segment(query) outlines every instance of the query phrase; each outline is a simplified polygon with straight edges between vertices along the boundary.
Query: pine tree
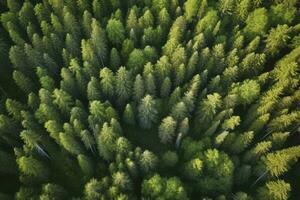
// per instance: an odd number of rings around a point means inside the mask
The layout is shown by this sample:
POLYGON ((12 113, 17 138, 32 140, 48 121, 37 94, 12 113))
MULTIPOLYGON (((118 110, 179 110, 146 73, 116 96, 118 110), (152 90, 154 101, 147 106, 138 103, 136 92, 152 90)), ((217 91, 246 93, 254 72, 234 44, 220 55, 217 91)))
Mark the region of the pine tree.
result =
POLYGON ((289 167, 293 164, 298 161, 299 155, 296 153, 299 152, 299 147, 292 147, 287 149, 286 149, 267 154, 263 159, 264 164, 265 162, 266 169, 270 172, 271 176, 279 177, 279 176, 288 171, 289 167))
POLYGON ((138 111, 139 125, 144 129, 149 129, 151 128, 153 124, 157 122, 157 114, 158 114, 156 106, 156 102, 151 95, 146 95, 141 101, 138 107, 138 111))
POLYGON ((62 186, 50 183, 43 185, 42 190, 42 195, 41 193, 40 198, 41 200, 54 199, 63 199, 67 197, 67 193, 65 189, 62 186))
POLYGON ((107 59, 107 44, 105 32, 97 21, 98 20, 92 19, 91 30, 92 28, 91 35, 91 43, 96 51, 95 52, 95 53, 101 61, 102 65, 103 66, 107 59))
POLYGON ((127 104, 124 111, 123 116, 123 121, 128 124, 133 125, 135 125, 136 121, 135 120, 134 112, 132 107, 131 104, 127 104))
POLYGON ((163 119, 162 122, 159 127, 159 136, 162 143, 170 143, 174 139, 176 126, 176 121, 170 116, 163 119))
POLYGON ((17 159, 17 162, 20 172, 25 175, 33 178, 37 178, 35 179, 41 181, 46 181, 48 178, 50 174, 48 167, 42 162, 32 157, 26 157, 24 156, 17 159))
POLYGON ((155 77, 151 74, 153 73, 151 73, 147 75, 145 80, 146 92, 146 93, 151 95, 154 96, 156 95, 156 86, 154 78, 155 77))
POLYGON ((266 52, 271 55, 273 56, 277 54, 281 49, 285 47, 285 45, 290 38, 289 34, 290 32, 290 30, 288 26, 286 25, 279 25, 275 28, 271 29, 266 40, 266 52))
POLYGON ((154 21, 153 17, 154 18, 150 10, 146 10, 143 15, 143 16, 140 17, 138 21, 140 27, 144 29, 149 28, 147 27, 152 27, 154 25, 154 21))
POLYGON ((101 61, 102 60, 98 59, 96 52, 92 44, 91 40, 83 40, 85 39, 81 40, 81 46, 82 52, 81 50, 82 56, 83 61, 88 62, 93 66, 95 67, 100 65, 101 61))
POLYGON ((193 19, 197 14, 198 10, 200 6, 200 2, 195 0, 189 0, 185 2, 184 7, 185 10, 185 14, 187 21, 192 21, 193 19))
POLYGON ((74 104, 72 97, 66 92, 62 90, 55 89, 53 92, 53 95, 54 99, 53 103, 57 105, 64 114, 70 113, 71 109, 74 104))
POLYGON ((154 155, 151 151, 145 150, 141 155, 139 162, 139 164, 141 168, 144 173, 148 173, 154 170, 155 170, 156 167, 158 163, 158 159, 155 154, 154 155))
POLYGON ((116 93, 118 97, 118 103, 121 105, 123 105, 129 100, 132 93, 132 86, 131 73, 124 68, 126 67, 120 67, 116 75, 116 93))
POLYGON ((94 172, 94 164, 92 160, 88 157, 82 154, 80 154, 77 156, 77 160, 80 167, 83 173, 86 180, 88 180, 93 176, 94 172))
POLYGON ((60 142, 64 148, 72 154, 77 155, 78 155, 84 152, 82 146, 76 139, 74 136, 68 133, 61 133, 63 132, 59 133, 60 142))
POLYGON ((225 120, 222 125, 222 129, 227 130, 234 130, 236 127, 237 126, 239 125, 241 120, 239 116, 234 116, 230 117, 231 118, 225 120))
POLYGON ((116 48, 112 48, 110 54, 110 67, 114 70, 116 71, 120 66, 121 62, 121 60, 118 50, 116 48))
POLYGON ((66 11, 62 13, 64 13, 63 19, 63 23, 66 30, 66 32, 67 32, 73 35, 76 41, 79 41, 81 34, 80 28, 78 23, 74 15, 65 9, 63 10, 66 11))
POLYGON ((120 20, 114 19, 110 19, 107 24, 106 29, 109 41, 115 45, 118 45, 122 44, 122 43, 125 38, 125 31, 123 25, 120 20))
POLYGON ((126 67, 127 65, 127 67, 135 72, 141 72, 142 69, 145 63, 145 59, 143 51, 139 49, 134 49, 130 54, 128 60, 126 67))
POLYGON ((289 198, 289 194, 291 190, 291 188, 290 184, 285 182, 285 181, 278 179, 280 180, 274 181, 270 181, 265 184, 265 186, 261 187, 258 191, 257 198, 260 200, 264 199, 269 200, 273 199, 276 200, 286 200, 289 198))
POLYGON ((231 144, 230 148, 232 152, 236 153, 240 153, 246 149, 251 143, 254 137, 253 133, 251 130, 250 132, 246 132, 242 134, 239 134, 235 140, 234 143, 231 144))
POLYGON ((184 172, 185 176, 189 178, 189 179, 193 179, 196 180, 201 176, 203 168, 203 162, 198 158, 194 158, 196 159, 191 160, 185 164, 184 172))
POLYGON ((161 86, 160 95, 162 98, 166 98, 170 95, 171 87, 171 81, 169 77, 166 77, 163 82, 161 86))
POLYGON ((117 134, 115 133, 111 127, 109 127, 107 123, 104 123, 100 135, 99 135, 97 140, 98 146, 98 150, 101 157, 102 157, 106 160, 112 160, 113 158, 113 156, 116 150, 116 145, 115 143, 117 138, 117 134))
POLYGON ((267 10, 264 8, 259 8, 257 9, 256 9, 248 15, 246 22, 246 26, 244 30, 244 31, 247 35, 249 38, 253 38, 258 35, 260 36, 265 34, 266 32, 267 27, 268 23, 268 19, 267 10))
POLYGON ((103 186, 100 181, 99 181, 94 178, 93 178, 88 182, 86 184, 84 190, 84 195, 86 199, 91 200, 96 198, 100 198, 103 197, 102 194, 102 190, 104 190, 103 186))
POLYGON ((144 82, 141 75, 139 73, 135 78, 135 80, 133 88, 133 92, 135 101, 138 102, 143 98, 145 93, 145 89, 144 82))
POLYGON ((13 78, 17 85, 27 94, 28 94, 32 91, 33 91, 37 90, 35 89, 36 87, 35 86, 29 77, 28 77, 21 72, 19 71, 14 71, 13 74, 13 78))
POLYGON ((201 112, 202 118, 201 116, 201 121, 204 121, 211 120, 216 113, 218 108, 220 108, 222 102, 221 100, 221 96, 217 93, 212 93, 214 94, 207 95, 207 98, 203 100, 200 104, 199 111, 199 116, 201 112))
POLYGON ((181 101, 182 102, 179 102, 174 106, 172 110, 171 115, 175 120, 180 121, 184 119, 186 116, 187 118, 188 113, 188 109, 185 103, 181 101))
POLYGON ((121 190, 127 190, 132 188, 132 184, 130 179, 128 175, 123 172, 117 172, 112 175, 113 182, 113 186, 114 185, 121 190))
POLYGON ((100 100, 101 96, 99 90, 100 92, 100 87, 99 80, 94 77, 92 77, 87 86, 87 96, 89 100, 89 101, 100 100))
POLYGON ((113 72, 109 69, 105 67, 106 68, 101 69, 100 72, 100 85, 102 93, 104 94, 106 98, 112 98, 115 93, 114 89, 115 87, 115 78, 113 72))

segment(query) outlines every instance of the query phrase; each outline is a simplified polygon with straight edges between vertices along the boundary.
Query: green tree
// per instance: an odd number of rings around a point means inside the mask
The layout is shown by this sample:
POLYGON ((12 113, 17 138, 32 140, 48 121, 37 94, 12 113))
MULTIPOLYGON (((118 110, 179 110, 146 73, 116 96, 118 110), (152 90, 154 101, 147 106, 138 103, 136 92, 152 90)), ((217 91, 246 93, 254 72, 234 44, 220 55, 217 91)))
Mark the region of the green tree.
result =
POLYGON ((299 152, 299 147, 292 147, 285 149, 271 153, 268 154, 264 157, 262 159, 265 165, 267 170, 270 172, 271 176, 279 177, 279 176, 288 171, 292 164, 293 164, 298 161, 299 156, 297 152, 299 152))
POLYGON ((101 96, 99 90, 100 92, 100 87, 99 80, 94 77, 92 77, 87 86, 87 96, 89 100, 89 101, 100 100, 101 96))
POLYGON ((33 91, 35 91, 35 86, 31 79, 22 73, 23 72, 18 71, 14 71, 13 74, 13 78, 15 82, 18 86, 20 88, 27 94, 28 94, 33 91))
POLYGON ((137 103, 138 102, 144 97, 145 92, 145 88, 143 79, 141 75, 139 73, 135 78, 134 86, 133 87, 133 91, 134 99, 137 103))
POLYGON ((222 125, 222 129, 227 130, 234 130, 236 127, 237 126, 239 125, 241 120, 239 116, 234 116, 230 117, 231 118, 225 120, 222 125))
POLYGON ((74 36, 76 41, 79 41, 81 34, 81 29, 74 15, 65 9, 64 10, 63 21, 64 27, 66 31, 67 32, 74 36))
POLYGON ((244 29, 245 34, 250 38, 254 38, 256 36, 262 36, 266 33, 268 26, 268 19, 267 10, 264 8, 260 8, 256 9, 248 15, 246 22, 246 26, 244 29))
POLYGON ((166 77, 163 82, 161 86, 160 92, 160 96, 163 98, 165 98, 169 97, 171 89, 171 81, 169 77, 166 77))
POLYGON ((38 160, 32 157, 26 157, 24 156, 19 158, 18 157, 17 162, 18 166, 21 173, 29 177, 34 178, 37 180, 42 181, 46 181, 49 177, 50 173, 48 168, 45 164, 38 160))
POLYGON ((119 45, 122 44, 122 43, 125 38, 125 30, 121 21, 116 19, 110 19, 107 24, 106 29, 109 41, 115 45, 119 45))
POLYGON ((123 116, 123 121, 126 123, 131 125, 135 125, 136 124, 134 112, 132 107, 131 104, 127 104, 124 111, 123 116))
POLYGON ((198 114, 199 112, 198 116, 202 117, 199 119, 204 122, 207 122, 207 120, 211 120, 216 113, 218 108, 220 108, 222 103, 221 98, 221 96, 217 93, 212 93, 214 94, 207 95, 207 96, 200 104, 198 114))
POLYGON ((144 129, 150 129, 153 125, 153 124, 157 122, 157 118, 158 112, 156 106, 156 102, 151 95, 146 95, 141 101, 138 107, 138 113, 139 125, 144 129))
POLYGON ((127 190, 132 188, 132 183, 129 177, 126 173, 118 171, 119 172, 117 172, 113 174, 112 175, 113 185, 114 185, 120 189, 121 190, 127 190))
POLYGON ((103 184, 99 181, 96 179, 92 178, 89 182, 86 183, 84 190, 84 195, 86 199, 91 200, 96 198, 100 198, 103 197, 102 193, 104 189, 103 184))
POLYGON ((230 143, 230 148, 232 152, 236 153, 240 153, 244 151, 251 143, 254 137, 254 135, 252 131, 250 131, 238 135, 235 140, 231 145, 230 143))
POLYGON ((141 72, 141 70, 142 70, 146 60, 145 59, 143 51, 139 49, 135 49, 130 53, 127 63, 127 67, 135 72, 141 72))
POLYGON ((200 1, 194 0, 189 0, 184 3, 185 16, 187 21, 192 21, 195 16, 196 16, 198 11, 200 7, 200 1))
POLYGON ((154 171, 157 166, 158 162, 158 159, 156 155, 150 151, 146 150, 141 154, 139 161, 139 164, 142 171, 147 174, 148 173, 152 171, 154 171))
POLYGON ((74 102, 71 95, 70 95, 66 92, 62 90, 55 89, 53 92, 53 99, 54 97, 53 103, 57 105, 61 110, 64 114, 70 113, 71 109, 74 104, 74 102))
POLYGON ((164 118, 161 123, 159 127, 159 132, 158 130, 159 137, 162 143, 169 143, 173 140, 175 135, 175 131, 177 123, 173 118, 169 116, 169 117, 164 118))
POLYGON ((257 195, 257 198, 260 200, 264 199, 269 200, 286 200, 289 198, 289 194, 291 190, 291 188, 290 184, 285 182, 285 181, 278 179, 280 180, 274 181, 270 181, 266 183, 264 187, 259 188, 257 195))
POLYGON ((124 68, 126 67, 120 67, 116 75, 116 93, 118 97, 118 102, 120 105, 124 105, 130 98, 132 93, 132 85, 133 83, 131 77, 131 73, 124 68))
POLYGON ((112 48, 110 54, 110 66, 113 70, 117 70, 120 66, 121 64, 121 60, 118 50, 116 48, 112 48))
POLYGON ((198 158, 194 158, 196 159, 193 159, 186 163, 184 168, 184 172, 185 176, 189 178, 189 179, 196 180, 202 175, 203 167, 203 162, 198 158))
POLYGON ((204 158, 203 162, 206 170, 202 173, 208 173, 209 175, 199 180, 199 187, 208 193, 220 193, 228 191, 230 191, 233 183, 233 176, 234 166, 228 155, 215 149, 208 149, 204 154, 204 158))
POLYGON ((289 35, 290 31, 289 27, 286 25, 279 25, 275 28, 272 28, 269 33, 266 40, 266 53, 267 53, 273 56, 279 53, 281 49, 283 49, 286 45, 290 37, 289 35))
POLYGON ((179 102, 175 105, 174 106, 172 110, 171 115, 175 120, 180 121, 184 119, 184 118, 188 116, 188 109, 185 103, 181 101, 182 102, 179 102))
POLYGON ((106 160, 112 160, 115 152, 116 150, 116 141, 118 136, 113 130, 111 127, 109 127, 107 123, 104 123, 97 141, 98 143, 98 149, 100 156, 104 158, 106 160))
POLYGON ((67 197, 67 195, 68 195, 66 191, 62 186, 50 183, 43 185, 42 190, 42 194, 41 192, 40 198, 41 200, 56 199, 61 200, 67 197))
POLYGON ((92 28, 91 35, 91 43, 96 51, 95 52, 98 57, 103 65, 106 63, 107 57, 107 44, 105 32, 101 27, 99 23, 98 23, 96 19, 92 19, 91 30, 92 28))
POLYGON ((63 132, 59 133, 60 142, 64 148, 72 154, 77 155, 78 155, 84 152, 81 144, 78 142, 74 136, 68 133, 61 133, 63 132))
POLYGON ((113 73, 109 68, 105 67, 100 70, 100 83, 101 91, 104 95, 106 98, 110 99, 114 96, 115 92, 115 87, 116 81, 113 73))

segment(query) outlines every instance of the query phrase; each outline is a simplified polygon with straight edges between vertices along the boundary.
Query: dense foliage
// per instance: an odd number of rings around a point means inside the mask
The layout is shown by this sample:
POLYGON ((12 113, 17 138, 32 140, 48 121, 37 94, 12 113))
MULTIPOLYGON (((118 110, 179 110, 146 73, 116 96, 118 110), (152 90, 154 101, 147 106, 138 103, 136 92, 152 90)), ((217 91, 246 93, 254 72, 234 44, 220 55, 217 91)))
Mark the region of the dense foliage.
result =
POLYGON ((296 0, 131 0, 0 0, 1 23, 0 28, 1 105, 0 110, 0 199, 38 200, 178 200, 208 199, 223 200, 276 200, 299 199, 294 193, 300 186, 290 182, 288 171, 298 166, 297 162, 300 155, 299 127, 300 123, 300 3, 296 0))

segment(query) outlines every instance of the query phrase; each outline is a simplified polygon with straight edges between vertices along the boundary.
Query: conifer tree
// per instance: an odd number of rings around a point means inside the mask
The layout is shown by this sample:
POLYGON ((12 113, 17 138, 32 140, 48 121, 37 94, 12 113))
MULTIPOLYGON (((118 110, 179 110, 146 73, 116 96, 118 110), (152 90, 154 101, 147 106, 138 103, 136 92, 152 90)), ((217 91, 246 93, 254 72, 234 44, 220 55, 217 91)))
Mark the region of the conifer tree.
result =
POLYGON ((141 101, 138 107, 138 112, 139 124, 142 128, 146 129, 150 129, 151 128, 153 124, 157 122, 157 112, 156 103, 152 96, 148 95, 146 95, 141 101))
POLYGON ((290 184, 282 180, 278 180, 276 181, 271 181, 267 182, 265 186, 261 187, 258 191, 257 198, 260 199, 271 199, 282 200, 286 200, 289 198, 289 194, 291 190, 291 188, 290 184))
POLYGON ((278 25, 275 29, 271 29, 271 30, 266 40, 266 52, 270 54, 270 55, 274 55, 278 53, 284 46, 287 42, 287 41, 290 37, 289 35, 290 31, 289 27, 286 25, 278 25))
POLYGON ((135 122, 135 117, 133 109, 131 105, 129 104, 127 104, 124 111, 123 115, 123 119, 125 123, 132 125, 135 125, 136 121, 135 122))
POLYGON ((107 97, 105 98, 112 98, 115 92, 114 89, 115 83, 114 83, 115 78, 113 73, 110 69, 106 68, 104 68, 100 70, 100 85, 102 93, 107 97))
POLYGON ((70 152, 72 154, 78 155, 83 152, 83 149, 81 145, 76 139, 74 136, 68 133, 61 133, 63 132, 59 133, 60 142, 66 150, 70 152))
POLYGON ((176 121, 171 117, 167 117, 163 119, 161 125, 159 127, 159 133, 158 133, 162 143, 171 143, 174 138, 175 131, 176 127, 176 121))
POLYGON ((135 80, 133 88, 134 99, 137 103, 138 102, 143 98, 145 93, 145 89, 144 82, 141 75, 139 73, 135 78, 135 80))
POLYGON ((26 157, 24 156, 17 159, 17 162, 20 172, 26 176, 33 177, 31 178, 35 178, 39 181, 46 181, 48 178, 50 174, 48 167, 45 164, 38 160, 32 157, 26 157))
POLYGON ((106 64, 107 52, 107 44, 105 32, 100 26, 100 24, 94 19, 92 19, 91 29, 91 42, 96 52, 95 51, 103 66, 105 62, 106 64))
POLYGON ((125 69, 125 67, 120 67, 116 75, 116 91, 118 98, 118 102, 120 105, 124 105, 129 98, 130 100, 130 97, 132 93, 132 83, 131 76, 130 72, 125 69))
POLYGON ((196 0, 131 0, 127 1, 115 0, 50 0, 36 1, 0 0, 0 186, 0 199, 35 200, 65 199, 112 200, 146 199, 165 200, 211 199, 274 200, 297 199, 298 182, 294 180, 300 151, 296 141, 300 123, 299 60, 300 55, 299 12, 298 0, 222 0, 218 1, 196 0))
POLYGON ((264 8, 260 8, 256 9, 248 15, 246 22, 247 25, 246 26, 244 30, 248 37, 253 38, 258 35, 260 36, 265 34, 267 29, 268 21, 267 10, 264 8))
POLYGON ((149 173, 151 171, 155 170, 156 167, 158 163, 158 159, 151 151, 145 150, 141 155, 139 162, 140 167, 143 172, 145 173, 149 173))
POLYGON ((115 133, 111 127, 109 127, 107 123, 104 123, 100 135, 99 135, 97 140, 99 153, 105 160, 111 160, 113 157, 114 153, 116 149, 116 145, 115 142, 117 138, 117 134, 115 133))
POLYGON ((118 45, 122 44, 122 43, 125 38, 125 31, 123 25, 119 20, 115 19, 110 19, 107 24, 106 29, 108 37, 108 38, 114 45, 118 45))

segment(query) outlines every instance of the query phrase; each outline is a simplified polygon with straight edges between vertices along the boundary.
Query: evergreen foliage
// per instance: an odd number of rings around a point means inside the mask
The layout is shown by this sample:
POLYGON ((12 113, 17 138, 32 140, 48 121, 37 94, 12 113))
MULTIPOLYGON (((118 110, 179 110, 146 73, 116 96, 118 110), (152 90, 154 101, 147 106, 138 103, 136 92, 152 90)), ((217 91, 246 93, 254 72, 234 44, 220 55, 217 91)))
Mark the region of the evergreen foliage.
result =
POLYGON ((189 200, 197 199, 233 200, 299 200, 299 191, 300 123, 300 23, 299 0, 275 0, 271 1, 255 0, 105 0, 0 0, 0 199, 35 200, 189 200))

